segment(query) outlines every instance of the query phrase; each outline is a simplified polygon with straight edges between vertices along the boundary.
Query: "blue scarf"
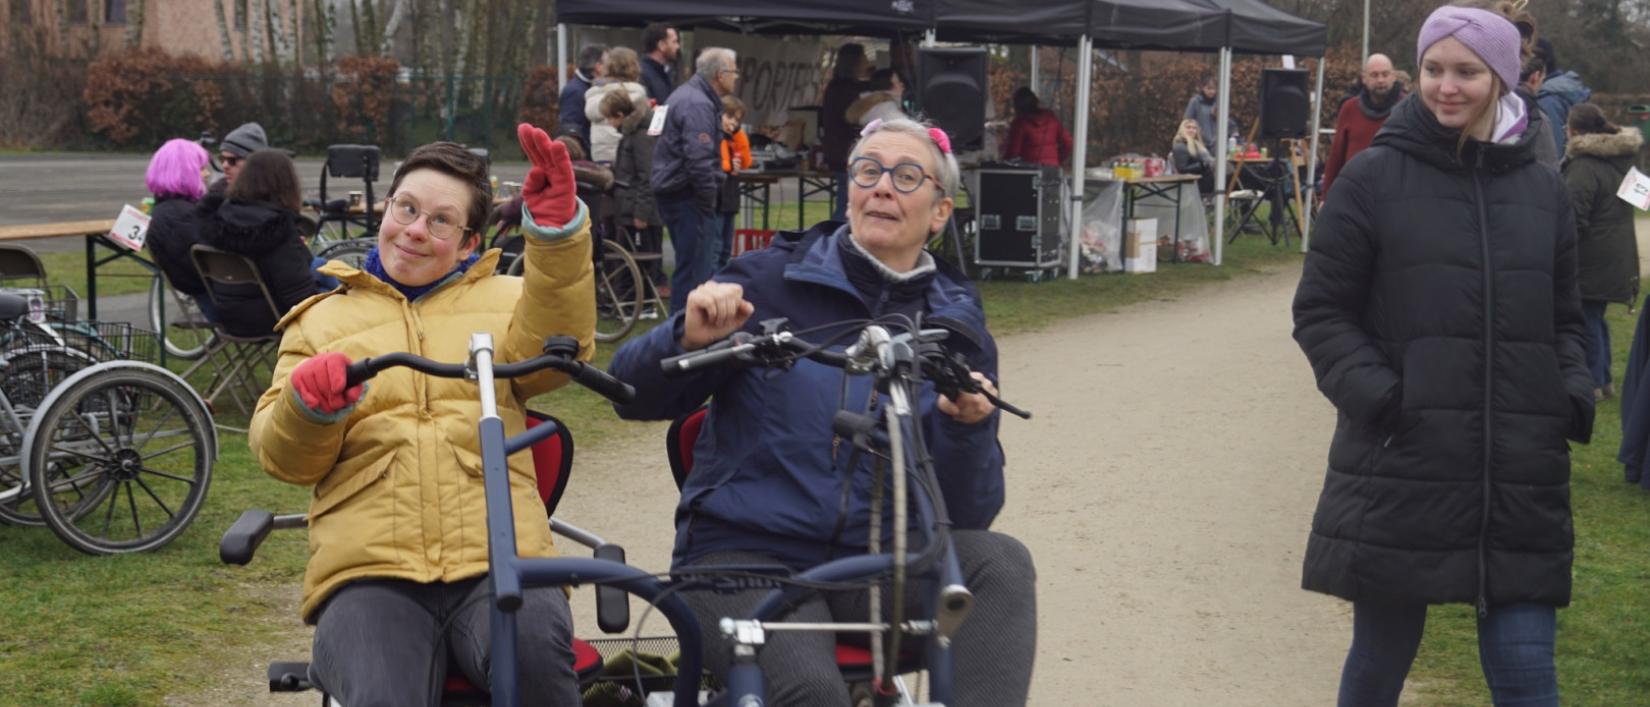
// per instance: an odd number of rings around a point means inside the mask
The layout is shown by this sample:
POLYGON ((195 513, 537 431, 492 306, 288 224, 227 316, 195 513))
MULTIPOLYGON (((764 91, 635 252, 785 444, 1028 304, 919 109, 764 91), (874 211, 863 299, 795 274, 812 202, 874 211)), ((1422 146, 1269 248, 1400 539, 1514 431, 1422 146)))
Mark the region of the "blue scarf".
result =
POLYGON ((459 264, 447 275, 428 284, 419 286, 408 286, 397 281, 389 275, 382 265, 378 247, 374 246, 369 252, 363 266, 363 270, 395 288, 411 303, 420 297, 455 277, 460 276, 479 260, 479 254, 475 252, 459 264))

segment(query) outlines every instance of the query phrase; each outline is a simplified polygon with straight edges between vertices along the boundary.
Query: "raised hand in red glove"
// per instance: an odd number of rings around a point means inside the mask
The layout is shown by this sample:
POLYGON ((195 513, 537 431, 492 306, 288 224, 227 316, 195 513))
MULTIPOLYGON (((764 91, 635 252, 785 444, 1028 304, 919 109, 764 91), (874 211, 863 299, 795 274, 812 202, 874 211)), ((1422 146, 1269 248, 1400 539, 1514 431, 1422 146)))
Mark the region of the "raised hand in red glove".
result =
POLYGON ((364 387, 360 384, 346 388, 346 368, 350 361, 343 353, 327 352, 313 356, 297 366, 290 375, 291 383, 304 405, 313 411, 326 415, 336 414, 352 405, 360 399, 364 387))
POLYGON ((518 127, 518 137, 521 147, 533 164, 522 186, 522 196, 535 224, 542 228, 558 229, 566 226, 579 214, 574 173, 565 145, 551 140, 545 131, 523 122, 518 127))

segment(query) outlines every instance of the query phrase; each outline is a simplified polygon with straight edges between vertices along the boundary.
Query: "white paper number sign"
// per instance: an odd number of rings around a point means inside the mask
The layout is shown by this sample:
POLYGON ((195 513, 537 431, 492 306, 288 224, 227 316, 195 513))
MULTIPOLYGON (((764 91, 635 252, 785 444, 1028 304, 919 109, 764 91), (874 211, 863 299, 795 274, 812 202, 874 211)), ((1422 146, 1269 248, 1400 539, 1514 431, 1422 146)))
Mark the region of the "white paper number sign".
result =
POLYGON ((1618 190, 1617 196, 1631 204, 1639 210, 1650 210, 1650 177, 1635 168, 1631 168, 1618 190))
POLYGON ((668 105, 660 105, 655 108, 647 131, 647 135, 656 137, 662 134, 665 128, 666 118, 669 107, 668 105))
POLYGON ((129 204, 124 206, 120 215, 117 219, 113 228, 108 235, 111 240, 123 246, 135 251, 143 249, 146 236, 146 232, 150 222, 150 217, 129 204))

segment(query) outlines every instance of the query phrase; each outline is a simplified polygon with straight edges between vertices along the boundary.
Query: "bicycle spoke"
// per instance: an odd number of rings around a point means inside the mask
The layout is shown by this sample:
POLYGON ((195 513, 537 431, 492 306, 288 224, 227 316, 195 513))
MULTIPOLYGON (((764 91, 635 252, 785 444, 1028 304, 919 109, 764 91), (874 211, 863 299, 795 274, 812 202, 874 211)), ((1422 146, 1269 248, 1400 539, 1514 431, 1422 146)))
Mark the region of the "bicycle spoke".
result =
POLYGON ((75 418, 79 420, 82 426, 90 437, 94 440, 110 455, 114 455, 116 450, 110 447, 96 432, 96 426, 87 421, 84 415, 79 409, 73 411, 75 418))
MULTIPOLYGON (((143 489, 167 515, 169 519, 175 518, 176 514, 170 510, 170 509, 146 483, 144 483, 141 477, 136 477, 133 481, 143 488, 143 489)), ((131 487, 129 482, 128 489, 131 487)))
POLYGON ((171 418, 178 410, 180 406, 172 405, 174 406, 168 406, 168 410, 165 417, 163 417, 153 430, 148 435, 141 444, 132 445, 134 449, 142 449, 149 443, 160 430, 165 429, 165 425, 160 423, 168 422, 171 418))
POLYGON ((116 391, 112 387, 105 390, 105 395, 108 406, 109 424, 110 432, 117 445, 120 443, 120 426, 117 421, 119 407, 118 402, 115 398, 116 391))
POLYGON ((183 449, 192 449, 194 446, 193 441, 189 441, 152 454, 144 455, 139 458, 143 461, 147 461, 183 449))
POLYGON ((145 466, 138 468, 140 472, 188 484, 192 486, 198 482, 194 479, 175 475, 159 471, 145 466))
MULTIPOLYGON (((141 523, 135 503, 135 499, 131 489, 131 483, 127 481, 124 485, 136 533, 136 537, 142 537, 141 523)), ((118 496, 118 489, 115 494, 118 496)))
POLYGON ((112 460, 108 457, 101 457, 77 450, 61 446, 61 443, 56 443, 51 446, 54 451, 61 452, 87 461, 101 463, 108 463, 112 460))
MULTIPOLYGON (((80 482, 99 476, 103 473, 101 469, 93 469, 80 476, 56 480, 49 483, 49 491, 55 493, 64 490, 72 490, 80 492, 80 482)), ((82 498, 91 494, 81 494, 82 498)))
POLYGON ((102 536, 107 536, 111 527, 114 510, 118 503, 119 493, 116 491, 110 493, 110 503, 105 515, 102 532, 102 536))

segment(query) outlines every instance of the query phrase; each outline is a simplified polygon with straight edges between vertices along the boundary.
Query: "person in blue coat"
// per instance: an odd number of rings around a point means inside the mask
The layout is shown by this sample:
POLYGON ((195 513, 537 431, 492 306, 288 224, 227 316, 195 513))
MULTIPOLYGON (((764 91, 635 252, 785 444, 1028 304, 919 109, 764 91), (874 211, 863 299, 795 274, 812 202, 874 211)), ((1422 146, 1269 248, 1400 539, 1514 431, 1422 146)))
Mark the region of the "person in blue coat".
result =
POLYGON ((558 133, 577 135, 585 148, 590 144, 591 123, 586 114, 585 97, 587 92, 603 74, 607 50, 607 46, 596 44, 584 47, 579 53, 573 78, 567 80, 558 97, 558 133))
MULTIPOLYGON (((611 371, 637 388, 634 401, 614 408, 625 419, 672 419, 711 401, 676 514, 675 566, 781 564, 794 570, 866 551, 872 459, 833 437, 831 418, 840 409, 862 410, 878 400, 868 379, 804 359, 787 371, 723 366, 667 380, 659 361, 718 342, 736 331, 758 331, 760 321, 783 316, 813 341, 856 332, 868 318, 921 315, 954 331, 949 346, 964 352, 977 379, 995 392, 998 348, 987 330, 978 292, 963 274, 928 254, 922 246, 950 218, 959 171, 945 133, 906 119, 872 122, 850 153, 848 222, 825 221, 804 232, 780 234, 770 247, 740 257, 688 295, 684 311, 617 351, 611 371)), ((1004 502, 1003 453, 997 438, 999 414, 980 393, 944 398, 925 384, 917 400, 924 437, 934 461, 963 575, 979 605, 952 640, 957 706, 1025 705, 1035 648, 1035 573, 1029 551, 1014 538, 988 530, 1004 502)), ((773 705, 845 705, 849 695, 834 661, 834 635, 825 632, 774 632, 759 655, 773 705)), ((799 621, 866 620, 866 592, 827 592, 801 605, 791 618, 799 621)), ((747 616, 766 591, 684 593, 703 625, 713 627, 721 617, 747 616)), ((714 628, 706 628, 706 664, 715 674, 726 676, 729 652, 714 628)))

